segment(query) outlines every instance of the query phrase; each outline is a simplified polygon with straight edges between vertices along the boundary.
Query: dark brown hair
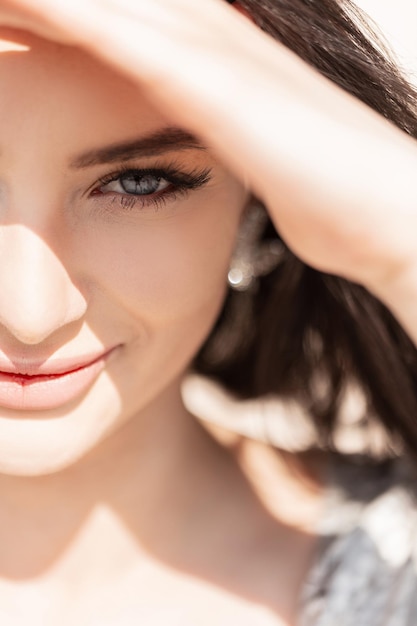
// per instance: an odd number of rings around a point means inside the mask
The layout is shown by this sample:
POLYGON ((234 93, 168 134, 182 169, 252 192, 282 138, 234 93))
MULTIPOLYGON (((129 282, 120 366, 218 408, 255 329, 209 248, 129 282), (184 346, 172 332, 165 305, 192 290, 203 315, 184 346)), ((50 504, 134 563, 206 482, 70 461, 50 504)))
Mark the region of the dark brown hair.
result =
MULTIPOLYGON (((361 386, 367 400, 366 420, 379 419, 394 442, 401 441, 417 460, 417 350, 390 312, 363 287, 340 278, 317 271, 306 265, 286 249, 283 262, 269 275, 260 279, 257 292, 229 292, 222 312, 210 336, 195 361, 197 371, 214 378, 240 397, 258 397, 269 394, 298 400, 308 411, 315 423, 322 445, 332 448, 332 437, 347 383, 352 380, 361 386), (318 393, 318 380, 325 391, 318 393)), ((240 0, 240 4, 250 12, 259 26, 345 90, 363 101, 408 134, 417 138, 417 95, 381 44, 375 45, 375 36, 361 18, 360 14, 348 1, 326 0, 240 0)), ((279 237, 270 222, 264 234, 265 238, 279 237)))

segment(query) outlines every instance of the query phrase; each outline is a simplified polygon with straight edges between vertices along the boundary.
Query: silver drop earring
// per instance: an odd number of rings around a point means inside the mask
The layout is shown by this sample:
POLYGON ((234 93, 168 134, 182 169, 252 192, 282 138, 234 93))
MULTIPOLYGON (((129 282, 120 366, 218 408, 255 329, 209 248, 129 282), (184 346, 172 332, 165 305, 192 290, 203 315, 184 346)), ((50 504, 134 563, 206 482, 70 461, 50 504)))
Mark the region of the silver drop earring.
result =
POLYGON ((285 251, 284 246, 280 240, 276 239, 262 241, 261 237, 269 219, 265 209, 259 202, 253 202, 247 208, 238 233, 234 252, 231 261, 228 273, 228 283, 231 288, 237 291, 245 291, 255 288, 259 277, 266 275, 278 266, 282 259, 285 251))

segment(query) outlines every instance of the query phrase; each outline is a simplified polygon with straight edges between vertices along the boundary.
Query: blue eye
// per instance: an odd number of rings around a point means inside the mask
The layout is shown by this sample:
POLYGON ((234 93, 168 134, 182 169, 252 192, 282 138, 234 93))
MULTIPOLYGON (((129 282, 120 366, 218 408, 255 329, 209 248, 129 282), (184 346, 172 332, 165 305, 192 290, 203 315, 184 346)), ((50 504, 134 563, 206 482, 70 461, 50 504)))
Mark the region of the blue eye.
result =
POLYGON ((144 174, 139 171, 131 171, 120 175, 118 178, 100 187, 100 191, 104 193, 112 191, 118 193, 122 193, 136 195, 150 195, 161 192, 170 187, 171 183, 161 177, 150 173, 144 174))
POLYGON ((138 204, 144 208, 150 205, 154 205, 158 208, 169 200, 173 201, 180 196, 186 196, 192 190, 203 186, 211 179, 210 170, 196 171, 189 174, 170 167, 163 169, 123 169, 105 176, 98 181, 92 193, 93 196, 98 196, 104 199, 112 198, 112 204, 116 198, 124 208, 132 208, 138 204))

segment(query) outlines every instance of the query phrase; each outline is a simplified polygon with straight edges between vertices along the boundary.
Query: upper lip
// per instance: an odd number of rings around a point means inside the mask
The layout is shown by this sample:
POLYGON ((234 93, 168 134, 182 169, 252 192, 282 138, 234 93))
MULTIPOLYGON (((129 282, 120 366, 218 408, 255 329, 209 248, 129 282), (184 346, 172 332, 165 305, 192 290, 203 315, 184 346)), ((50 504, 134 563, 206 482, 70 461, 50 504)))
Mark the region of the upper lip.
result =
POLYGON ((67 358, 49 358, 45 360, 23 359, 4 358, 4 356, 0 356, 0 373, 12 374, 26 376, 49 376, 66 374, 93 364, 95 362, 107 356, 115 348, 111 348, 98 352, 94 352, 77 357, 67 358))

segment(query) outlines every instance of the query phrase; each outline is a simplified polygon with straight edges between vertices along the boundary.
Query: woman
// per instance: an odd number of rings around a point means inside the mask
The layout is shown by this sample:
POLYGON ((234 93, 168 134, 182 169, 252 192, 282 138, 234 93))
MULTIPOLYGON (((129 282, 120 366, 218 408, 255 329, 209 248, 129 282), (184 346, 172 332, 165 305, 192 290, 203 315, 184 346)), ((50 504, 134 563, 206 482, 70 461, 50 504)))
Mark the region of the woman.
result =
POLYGON ((414 577, 410 545, 393 545, 394 561, 385 562, 358 524, 359 501, 377 502, 377 520, 388 518, 376 494, 385 492, 401 518, 390 537, 397 540, 415 508, 402 487, 413 477, 405 462, 388 464, 383 472, 335 460, 331 452, 290 457, 246 441, 229 450, 214 440, 183 406, 179 385, 191 364, 247 398, 272 393, 303 403, 327 447, 347 382, 360 382, 374 411, 396 439, 413 453, 417 435, 414 386, 417 295, 415 230, 417 219, 415 98, 405 80, 359 31, 353 10, 330 1, 243 0, 230 6, 221 0, 119 0, 109 1, 1 0, 0 109, 1 304, 0 309, 1 616, 6 624, 330 624, 411 624, 414 577), (357 483, 345 503, 329 506, 330 475, 338 485, 357 483), (346 536, 318 541, 318 527, 342 535, 330 518, 343 507, 346 536), (225 293, 227 275, 242 291, 225 293), (258 211, 265 206, 277 232, 258 211))

